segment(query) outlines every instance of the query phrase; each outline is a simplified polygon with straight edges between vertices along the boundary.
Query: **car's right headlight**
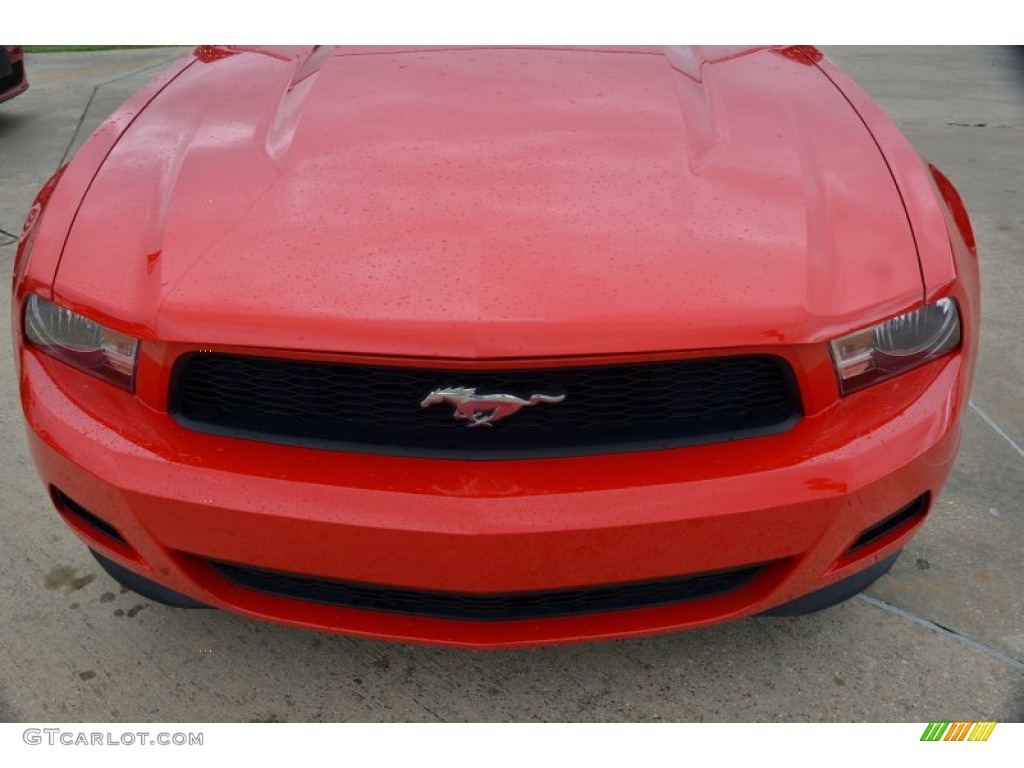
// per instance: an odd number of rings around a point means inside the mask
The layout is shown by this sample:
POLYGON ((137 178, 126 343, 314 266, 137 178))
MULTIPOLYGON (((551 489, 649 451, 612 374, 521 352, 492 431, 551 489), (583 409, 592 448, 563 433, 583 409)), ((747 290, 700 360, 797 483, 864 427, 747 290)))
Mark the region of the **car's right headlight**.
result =
POLYGON ((840 392, 845 395, 907 371, 956 349, 960 345, 961 333, 957 304, 950 298, 944 298, 936 302, 834 340, 830 344, 839 382, 840 392))
POLYGON ((76 312, 31 294, 25 303, 24 330, 26 338, 32 345, 51 356, 85 372, 130 391, 134 390, 134 376, 138 351, 138 340, 102 325, 76 312))

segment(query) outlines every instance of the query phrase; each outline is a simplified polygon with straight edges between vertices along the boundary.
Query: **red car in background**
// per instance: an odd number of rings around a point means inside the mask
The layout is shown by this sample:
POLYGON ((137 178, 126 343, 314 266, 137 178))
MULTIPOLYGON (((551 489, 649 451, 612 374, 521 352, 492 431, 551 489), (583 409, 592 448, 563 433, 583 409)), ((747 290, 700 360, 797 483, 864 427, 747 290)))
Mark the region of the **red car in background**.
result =
POLYGON ((25 91, 28 87, 28 81, 26 75, 24 61, 24 55, 22 46, 2 45, 0 49, 0 102, 5 101, 25 91))
POLYGON ((527 645, 667 632, 764 613, 801 614, 847 599, 883 575, 927 517, 955 460, 975 362, 979 311, 977 254, 966 212, 950 182, 917 154, 865 92, 811 47, 699 48, 269 48, 204 46, 131 98, 43 189, 26 223, 14 266, 14 326, 21 394, 32 455, 56 509, 114 577, 153 599, 355 635, 479 647, 527 645))

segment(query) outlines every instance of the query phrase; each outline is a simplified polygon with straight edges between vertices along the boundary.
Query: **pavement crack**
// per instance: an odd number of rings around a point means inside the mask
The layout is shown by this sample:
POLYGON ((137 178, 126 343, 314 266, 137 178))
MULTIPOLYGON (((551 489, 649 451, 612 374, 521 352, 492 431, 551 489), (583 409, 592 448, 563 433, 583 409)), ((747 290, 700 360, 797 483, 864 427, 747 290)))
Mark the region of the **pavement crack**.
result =
POLYGON ((0 246, 5 246, 17 242, 19 238, 18 236, 3 229, 0 229, 0 246))
POLYGON ((91 106, 99 90, 105 86, 159 67, 165 67, 174 61, 179 55, 175 55, 120 76, 95 85, 80 116, 70 140, 57 167, 61 167, 66 163, 71 152, 71 148, 75 145, 91 106))
MULTIPOLYGON (((1024 131, 1024 127, 1005 123, 951 122, 946 122, 939 124, 944 127, 959 128, 984 128, 992 130, 1003 130, 1015 132, 1019 132, 1024 131)), ((920 127, 930 127, 934 125, 927 120, 917 119, 903 119, 899 121, 901 126, 920 127)))
POLYGON ((66 163, 72 147, 74 146, 83 124, 98 91, 102 84, 93 87, 88 100, 80 115, 72 135, 56 168, 62 167, 66 163))
POLYGON ((115 83, 141 73, 160 67, 167 66, 180 57, 180 54, 176 54, 167 58, 128 73, 117 77, 99 84, 95 87, 99 88, 110 84, 115 83))
POLYGON ((1001 428, 999 424, 986 413, 972 400, 969 403, 970 408, 976 412, 996 433, 1003 437, 1018 454, 1024 457, 1024 450, 1006 431, 1001 428))
POLYGON ((963 646, 975 651, 985 654, 1018 670, 1024 671, 1024 662, 961 634, 940 624, 868 595, 860 594, 859 599, 875 607, 879 608, 946 637, 963 646))

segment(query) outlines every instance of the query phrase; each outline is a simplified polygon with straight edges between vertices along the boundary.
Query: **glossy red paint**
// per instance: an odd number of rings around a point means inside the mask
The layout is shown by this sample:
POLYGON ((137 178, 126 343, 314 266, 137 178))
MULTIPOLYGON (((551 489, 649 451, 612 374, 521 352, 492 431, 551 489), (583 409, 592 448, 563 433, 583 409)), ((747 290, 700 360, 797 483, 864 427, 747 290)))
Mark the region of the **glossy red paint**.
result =
POLYGON ((4 45, 0 47, 0 102, 10 99, 24 92, 29 86, 25 66, 23 46, 4 45))
POLYGON ((525 645, 641 634, 698 626, 762 612, 870 567, 902 547, 921 521, 850 554, 860 533, 923 494, 938 494, 955 457, 977 344, 977 262, 965 212, 950 184, 928 170, 884 116, 831 63, 801 47, 785 49, 258 49, 201 47, 115 114, 72 161, 31 228, 34 245, 16 273, 14 324, 29 442, 43 481, 99 515, 123 535, 125 546, 65 517, 94 550, 196 600, 256 617, 358 635, 482 647, 525 645), (479 369, 679 359, 751 352, 779 355, 792 365, 805 415, 779 435, 695 447, 597 456, 478 462, 342 453, 219 437, 185 429, 167 413, 171 366, 182 354, 209 349, 275 357, 479 369), (628 582, 772 562, 749 586, 708 600, 567 618, 482 622, 430 619, 300 602, 244 590, 216 575, 203 558, 358 582, 482 594, 628 582), (840 397, 827 341, 948 294, 961 306, 964 345, 955 353, 848 397, 840 397), (121 391, 23 345, 19 310, 31 290, 142 340, 135 393, 121 391))
POLYGON ((895 314, 921 298, 921 276, 897 190, 871 137, 820 71, 762 50, 704 66, 700 83, 679 72, 661 51, 481 50, 337 53, 323 58, 318 69, 295 83, 297 62, 251 52, 188 68, 139 118, 106 159, 77 215, 53 288, 61 302, 88 307, 146 338, 249 346, 255 333, 266 347, 385 355, 478 358, 598 354, 738 346, 785 326, 787 343, 818 342, 852 330, 865 317, 895 314), (88 254, 105 253, 104 267, 88 254))

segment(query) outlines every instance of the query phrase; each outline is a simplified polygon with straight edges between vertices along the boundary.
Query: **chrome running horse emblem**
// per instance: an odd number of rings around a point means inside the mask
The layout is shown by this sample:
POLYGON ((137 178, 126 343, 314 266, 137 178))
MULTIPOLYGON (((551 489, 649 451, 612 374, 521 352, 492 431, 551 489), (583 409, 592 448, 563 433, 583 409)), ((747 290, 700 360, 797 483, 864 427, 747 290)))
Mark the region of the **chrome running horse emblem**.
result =
POLYGON ((467 421, 467 427, 491 426, 496 422, 515 413, 525 406, 531 406, 541 403, 560 403, 565 399, 565 395, 551 395, 535 394, 526 399, 509 394, 498 394, 476 395, 476 388, 452 387, 434 389, 421 403, 421 407, 426 408, 442 402, 447 402, 455 407, 453 416, 456 420, 467 421))

